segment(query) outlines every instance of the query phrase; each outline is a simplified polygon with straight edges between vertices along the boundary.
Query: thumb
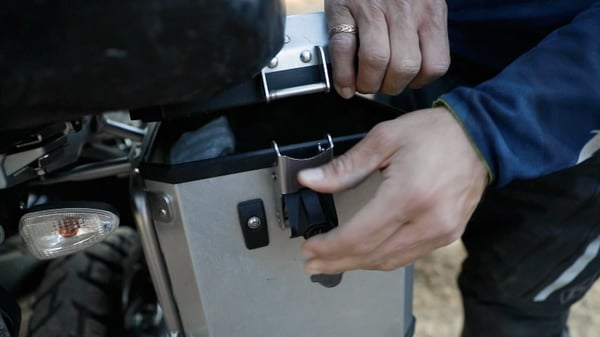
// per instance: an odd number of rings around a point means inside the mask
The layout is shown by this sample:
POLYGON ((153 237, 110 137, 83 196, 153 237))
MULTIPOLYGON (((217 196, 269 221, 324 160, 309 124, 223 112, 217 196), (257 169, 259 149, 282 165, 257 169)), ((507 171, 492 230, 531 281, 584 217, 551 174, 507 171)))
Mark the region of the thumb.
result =
POLYGON ((334 159, 330 162, 319 167, 301 170, 298 174, 298 181, 303 185, 318 192, 329 193, 333 193, 351 188, 359 184, 364 180, 380 166, 381 160, 381 156, 374 147, 368 136, 352 148, 342 155, 334 159))

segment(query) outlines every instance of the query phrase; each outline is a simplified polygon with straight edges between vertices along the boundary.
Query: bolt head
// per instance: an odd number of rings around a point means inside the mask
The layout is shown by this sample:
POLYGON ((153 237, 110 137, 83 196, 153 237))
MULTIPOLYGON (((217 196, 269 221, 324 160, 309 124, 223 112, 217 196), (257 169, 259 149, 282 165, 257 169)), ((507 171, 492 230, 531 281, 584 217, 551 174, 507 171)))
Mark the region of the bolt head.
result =
POLYGON ((301 52, 300 57, 301 61, 305 63, 307 63, 311 61, 312 59, 312 54, 309 50, 305 50, 301 52))
POLYGON ((262 220, 258 217, 257 216, 253 216, 248 219, 247 226, 251 229, 256 229, 260 228, 262 224, 262 220))
POLYGON ((273 58, 272 58, 268 65, 268 67, 272 69, 277 67, 278 65, 278 59, 279 58, 275 57, 273 58))

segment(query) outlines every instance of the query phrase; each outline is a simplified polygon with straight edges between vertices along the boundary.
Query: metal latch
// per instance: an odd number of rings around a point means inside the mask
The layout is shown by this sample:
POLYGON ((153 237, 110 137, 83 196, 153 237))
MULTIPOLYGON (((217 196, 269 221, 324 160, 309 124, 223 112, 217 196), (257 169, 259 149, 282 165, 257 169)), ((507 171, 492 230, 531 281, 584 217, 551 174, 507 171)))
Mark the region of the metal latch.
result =
MULTIPOLYGON (((262 85, 266 101, 269 102, 276 99, 280 99, 298 95, 302 95, 323 92, 329 92, 331 88, 331 84, 328 71, 326 54, 323 46, 314 46, 312 51, 308 49, 302 50, 284 50, 273 59, 270 64, 261 71, 261 75, 262 85), (286 58, 298 58, 299 62, 305 62, 304 69, 308 65, 319 65, 321 82, 304 84, 289 88, 271 89, 267 78, 267 74, 276 72, 281 70, 275 68, 285 68, 280 64, 286 58)), ((287 62, 293 64, 295 62, 287 62)))
MULTIPOLYGON (((331 136, 327 135, 328 147, 324 147, 320 142, 317 146, 317 154, 308 158, 294 158, 286 155, 282 155, 277 144, 273 141, 273 146, 277 154, 277 163, 274 169, 274 175, 279 223, 283 229, 290 228, 291 232, 291 238, 300 237, 308 238, 328 231, 338 226, 338 220, 334 202, 333 195, 313 191, 301 185, 297 180, 297 175, 300 170, 322 165, 333 159, 333 149, 334 145, 331 136)), ((341 283, 342 274, 333 275, 311 275, 311 280, 326 287, 333 287, 341 283)))
POLYGON ((323 12, 307 14, 287 16, 285 26, 285 37, 283 47, 267 65, 261 71, 262 90, 267 102, 278 99, 292 96, 331 91, 331 84, 328 69, 328 56, 326 52, 329 41, 325 16, 323 12))
POLYGON ((327 144, 325 148, 322 143, 317 143, 317 154, 308 158, 295 158, 282 154, 277 143, 273 140, 273 146, 277 156, 277 161, 273 171, 273 176, 275 183, 275 190, 277 203, 276 207, 277 211, 277 216, 279 224, 282 229, 286 229, 290 227, 289 219, 287 216, 284 201, 286 195, 290 195, 296 193, 300 190, 306 188, 298 182, 297 177, 298 173, 304 169, 315 167, 325 164, 333 159, 333 153, 334 145, 331 136, 327 135, 327 144))

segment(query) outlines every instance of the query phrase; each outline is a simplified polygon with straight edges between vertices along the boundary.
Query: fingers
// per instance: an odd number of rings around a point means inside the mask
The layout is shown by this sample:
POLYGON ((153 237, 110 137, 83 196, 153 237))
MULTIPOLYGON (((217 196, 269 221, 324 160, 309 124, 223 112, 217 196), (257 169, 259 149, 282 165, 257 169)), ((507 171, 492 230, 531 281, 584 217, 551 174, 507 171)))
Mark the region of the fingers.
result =
POLYGON ((388 138, 395 133, 388 132, 390 128, 390 122, 380 124, 375 127, 358 143, 351 149, 342 155, 334 159, 329 163, 319 167, 300 171, 298 175, 298 181, 303 185, 318 192, 329 193, 335 193, 356 186, 384 164, 387 158, 394 153, 395 147, 388 138))
POLYGON ((437 12, 432 16, 430 21, 419 30, 419 46, 422 56, 421 68, 410 84, 410 88, 420 88, 434 80, 445 74, 450 65, 450 53, 447 26, 447 10, 445 4, 441 4, 430 9, 437 12))
POLYGON ((444 0, 403 1, 327 0, 325 6, 329 28, 341 24, 357 25, 358 35, 343 33, 334 34, 330 38, 329 50, 331 55, 334 84, 338 93, 343 97, 351 98, 356 90, 362 93, 375 93, 380 91, 386 94, 397 95, 407 87, 418 88, 441 76, 448 70, 450 59, 447 26, 447 6, 444 0))
MULTIPOLYGON (((335 88, 339 95, 347 99, 352 97, 356 90, 356 76, 355 63, 358 44, 356 35, 348 33, 339 33, 331 36, 329 43, 329 52, 331 56, 332 68, 332 72, 335 88)), ((329 28, 342 24, 355 25, 355 21, 348 7, 342 5, 335 1, 326 2, 327 7, 326 14, 329 28)))
POLYGON ((312 189, 335 191, 352 185, 375 169, 381 170, 383 180, 373 198, 340 227, 322 236, 317 236, 305 242, 302 249, 306 257, 306 272, 313 274, 324 273, 328 274, 355 269, 391 270, 410 263, 416 258, 434 249, 448 244, 459 238, 485 190, 488 171, 459 124, 445 108, 433 108, 406 114, 392 121, 379 124, 337 164, 327 164, 320 169, 320 179, 310 181, 300 175, 301 182, 311 184, 312 189))
POLYGON ((380 8, 366 6, 362 8, 363 4, 355 5, 352 9, 338 1, 328 1, 326 5, 327 20, 329 28, 342 24, 351 24, 360 27, 358 34, 360 38, 360 48, 356 34, 338 33, 330 36, 329 49, 331 56, 334 84, 338 93, 345 98, 351 98, 357 90, 362 93, 374 93, 380 90, 390 59, 390 48, 386 18, 384 13, 380 8), (358 72, 355 68, 358 62, 358 72))
POLYGON ((329 193, 334 193, 356 186, 373 172, 377 168, 376 164, 377 160, 373 158, 375 154, 364 153, 359 150, 350 151, 334 159, 327 164, 320 167, 303 170, 298 173, 298 181, 303 185, 318 192, 329 193))
POLYGON ((384 79, 381 91, 386 94, 393 95, 398 94, 404 90, 413 80, 419 72, 421 68, 422 57, 419 44, 419 37, 415 28, 415 24, 411 15, 407 15, 402 19, 391 22, 390 34, 391 54, 391 60, 384 79))
POLYGON ((391 213, 387 212, 390 208, 390 200, 385 197, 377 195, 369 202, 343 226, 325 234, 312 237, 303 244, 302 249, 303 256, 314 259, 306 264, 306 271, 318 271, 324 263, 328 271, 335 269, 341 271, 359 268, 367 263, 364 259, 368 257, 397 230, 398 226, 382 225, 378 224, 401 223, 405 220, 391 218, 391 213))
POLYGON ((364 93, 375 93, 380 90, 382 84, 390 61, 390 44, 388 36, 388 29, 385 15, 382 11, 376 10, 369 11, 363 10, 356 14, 356 18, 359 29, 360 44, 358 54, 358 73, 356 81, 356 87, 359 92, 364 93))
MULTIPOLYGON (((332 257, 325 255, 319 255, 313 258, 309 258, 305 265, 305 273, 310 274, 335 274, 347 271, 360 269, 367 270, 392 270, 406 265, 411 263, 417 258, 433 249, 431 242, 423 240, 415 239, 416 234, 413 225, 406 223, 395 232, 386 237, 376 248, 367 253, 358 252, 354 254, 345 254, 332 257), (413 237, 413 240, 406 239, 405 236, 413 237)), ((305 245, 310 244, 307 241, 305 245)))
POLYGON ((346 250, 343 254, 338 252, 333 253, 331 248, 325 247, 316 247, 316 242, 307 241, 303 247, 303 252, 309 258, 305 265, 305 273, 310 274, 334 274, 357 269, 390 271, 411 264, 418 258, 440 247, 445 246, 457 240, 464 230, 464 226, 454 226, 444 229, 445 223, 433 222, 429 223, 426 218, 421 221, 415 223, 404 221, 402 225, 398 227, 390 223, 386 224, 385 228, 398 228, 395 232, 382 232, 383 240, 379 240, 376 246, 367 250, 355 248, 365 246, 364 242, 373 238, 366 237, 354 242, 354 246, 342 247, 332 240, 324 241, 327 245, 332 245, 346 250), (310 254, 315 252, 319 252, 318 256, 310 254))
POLYGON ((396 95, 403 91, 406 87, 419 88, 441 76, 447 71, 450 64, 450 57, 447 26, 447 7, 443 1, 422 2, 426 8, 418 8, 402 7, 397 10, 402 16, 390 21, 390 32, 391 58, 381 90, 384 94, 396 95), (427 17, 425 21, 417 22, 421 17, 427 17))

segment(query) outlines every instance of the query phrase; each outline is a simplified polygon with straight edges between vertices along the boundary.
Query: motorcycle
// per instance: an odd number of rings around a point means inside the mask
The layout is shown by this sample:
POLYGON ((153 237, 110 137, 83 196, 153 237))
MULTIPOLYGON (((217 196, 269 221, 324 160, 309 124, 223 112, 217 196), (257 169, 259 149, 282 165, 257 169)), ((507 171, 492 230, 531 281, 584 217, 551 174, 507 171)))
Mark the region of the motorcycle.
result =
POLYGON ((317 193, 300 186, 294 179, 299 170, 326 162, 358 141, 371 126, 397 115, 397 111, 361 97, 346 102, 331 92, 325 21, 322 13, 285 17, 281 2, 273 0, 256 2, 231 0, 164 3, 141 1, 75 5, 23 2, 5 5, 4 13, 31 13, 24 19, 3 14, 5 52, 0 67, 10 70, 0 84, 7 88, 0 97, 0 206, 0 286, 0 336, 208 336, 411 336, 414 328, 411 297, 413 270, 409 267, 388 273, 351 272, 346 275, 303 275, 299 246, 302 240, 337 227, 373 194, 379 180, 376 175, 355 190, 334 195, 317 193), (59 21, 47 31, 35 29, 50 22, 49 13, 59 14, 59 21), (37 61, 30 53, 42 46, 49 47, 37 61), (66 36, 62 49, 53 44, 66 36))

